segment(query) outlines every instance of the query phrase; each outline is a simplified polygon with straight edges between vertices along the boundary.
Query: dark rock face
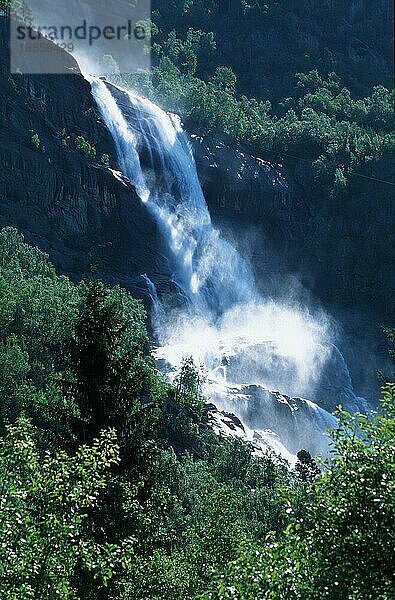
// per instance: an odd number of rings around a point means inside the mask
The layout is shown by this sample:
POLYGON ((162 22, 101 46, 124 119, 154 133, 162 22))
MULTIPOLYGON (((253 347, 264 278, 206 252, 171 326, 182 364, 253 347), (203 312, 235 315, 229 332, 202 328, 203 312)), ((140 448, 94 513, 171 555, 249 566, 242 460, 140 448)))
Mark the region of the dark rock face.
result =
MULTIPOLYGON (((320 203, 307 197, 302 184, 310 175, 308 163, 298 161, 285 165, 264 160, 230 148, 218 140, 191 136, 199 173, 212 216, 217 225, 235 239, 245 255, 249 255, 258 279, 263 285, 263 293, 279 295, 289 294, 289 288, 300 283, 327 304, 341 308, 358 307, 374 311, 383 319, 392 315, 395 309, 392 280, 395 257, 389 243, 395 218, 395 205, 392 200, 392 189, 375 180, 361 180, 359 193, 345 200, 320 203)), ((375 166, 374 177, 385 180, 393 165, 383 161, 375 166)))
POLYGON ((274 212, 282 212, 287 213, 291 205, 307 215, 307 207, 302 186, 296 184, 287 172, 284 166, 252 156, 239 150, 231 148, 219 140, 192 135, 191 140, 200 178, 207 198, 211 202, 214 215, 225 218, 228 214, 238 215, 243 221, 260 217, 270 218, 274 212))
MULTIPOLYGON (((231 436, 236 432, 241 438, 245 432, 243 424, 254 432, 254 438, 256 442, 269 439, 273 435, 281 441, 287 451, 291 454, 295 454, 304 444, 313 453, 324 453, 328 451, 329 438, 323 432, 328 428, 336 427, 336 421, 335 417, 308 400, 300 398, 294 398, 276 391, 270 391, 259 385, 239 385, 237 386, 226 386, 226 402, 223 395, 213 394, 212 398, 216 406, 220 406, 226 410, 211 412, 214 430, 216 426, 226 434, 231 436), (241 420, 234 417, 233 412, 240 416, 241 420)), ((262 448, 266 443, 257 443, 262 448)))
MULTIPOLYGON (((145 272, 163 294, 171 289, 172 266, 168 263, 166 245, 152 219, 131 186, 117 171, 117 160, 113 141, 100 117, 90 92, 90 86, 79 73, 77 63, 66 53, 58 54, 73 74, 37 76, 10 75, 7 46, 3 45, 0 56, 0 227, 11 225, 21 230, 28 241, 48 252, 58 270, 77 280, 83 277, 98 276, 110 283, 120 283, 148 302, 147 282, 140 276, 145 272), (78 148, 77 138, 82 137, 96 150, 95 158, 78 148), (108 154, 110 169, 100 161, 104 154, 108 154)), ((393 269, 390 247, 395 207, 389 196, 384 201, 372 181, 362 193, 344 204, 318 205, 311 202, 304 192, 305 165, 297 164, 285 166, 249 155, 228 147, 218 140, 191 136, 199 174, 214 222, 251 262, 264 295, 282 297, 311 291, 328 306, 338 305, 347 312, 352 305, 353 315, 345 314, 344 321, 352 324, 353 333, 360 337, 361 317, 354 312, 368 305, 376 314, 373 337, 382 335, 379 325, 386 324, 385 315, 391 314, 393 303, 391 276, 393 269)), ((364 376, 362 365, 367 362, 358 350, 355 362, 359 364, 358 381, 364 376)), ((0 33, 3 40, 8 39, 4 19, 0 17, 0 33)), ((377 177, 384 178, 388 165, 377 165, 377 177)), ((368 366, 373 376, 377 364, 368 366)), ((371 326, 365 318, 363 327, 367 330, 371 326)))
MULTIPOLYGON (((48 252, 58 270, 77 280, 84 277, 99 276, 111 283, 121 283, 143 298, 147 297, 147 287, 140 274, 149 273, 161 289, 169 286, 170 272, 164 255, 165 249, 160 235, 132 187, 117 171, 116 154, 112 139, 99 116, 87 82, 79 73, 78 65, 69 55, 62 53, 58 56, 67 60, 74 75, 10 75, 7 48, 3 47, 0 54, 0 227, 12 225, 22 231, 28 241, 48 252), (96 150, 96 156, 88 155, 78 148, 78 136, 82 136, 96 150), (101 163, 102 154, 108 154, 110 168, 101 163)), ((6 39, 5 20, 0 18, 0 34, 6 39)))

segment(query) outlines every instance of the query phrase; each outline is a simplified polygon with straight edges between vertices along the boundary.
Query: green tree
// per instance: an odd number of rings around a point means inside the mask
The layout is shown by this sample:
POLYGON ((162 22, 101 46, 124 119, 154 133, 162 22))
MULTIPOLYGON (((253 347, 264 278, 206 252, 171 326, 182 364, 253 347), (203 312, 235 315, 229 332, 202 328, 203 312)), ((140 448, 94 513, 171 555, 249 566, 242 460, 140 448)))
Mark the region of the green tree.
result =
POLYGON ((58 277, 47 256, 36 248, 32 248, 23 242, 23 237, 15 229, 7 228, 0 232, 0 428, 3 429, 4 423, 14 421, 22 410, 34 419, 35 424, 41 424, 54 431, 58 430, 60 424, 56 414, 58 407, 64 409, 64 399, 60 398, 57 382, 63 350, 62 344, 74 315, 78 301, 77 287, 65 277, 58 277))
POLYGON ((82 303, 73 324, 70 338, 67 343, 66 377, 64 383, 65 392, 70 401, 78 407, 79 417, 73 421, 76 435, 79 442, 91 442, 103 428, 113 427, 117 430, 120 442, 122 462, 124 466, 138 463, 145 440, 153 426, 151 388, 154 377, 153 363, 149 353, 148 339, 144 321, 145 313, 140 303, 134 300, 120 288, 109 289, 99 282, 85 283, 82 288, 82 303))
POLYGON ((107 153, 103 153, 100 160, 101 164, 105 167, 109 167, 110 165, 110 161, 109 156, 107 153))
MULTIPOLYGON (((111 563, 119 562, 120 553, 117 547, 95 545, 87 535, 85 524, 88 511, 97 504, 100 492, 106 486, 106 473, 110 466, 118 463, 118 448, 114 431, 101 434, 91 447, 81 446, 73 457, 62 451, 53 452, 40 449, 38 431, 22 416, 14 426, 8 426, 5 437, 0 441, 0 597, 5 598, 25 599, 30 598, 51 599, 56 597, 67 598, 76 598, 73 577, 78 562, 82 562, 104 585, 111 576, 111 563)), ((125 563, 127 550, 125 543, 125 563)))
POLYGON ((224 90, 232 92, 235 88, 237 79, 234 73, 231 68, 224 66, 219 66, 216 70, 213 76, 212 80, 215 85, 224 90))
POLYGON ((93 159, 96 157, 96 150, 94 146, 87 140, 81 135, 80 135, 75 138, 75 144, 76 148, 82 152, 85 156, 85 157, 93 159))
POLYGON ((30 130, 30 134, 29 143, 33 149, 38 150, 42 149, 41 141, 39 136, 37 132, 35 132, 32 130, 30 130))
MULTIPOLYGON (((344 412, 339 413, 339 427, 333 433, 335 455, 322 474, 314 479, 307 488, 303 512, 298 511, 286 529, 284 538, 276 541, 274 534, 266 546, 253 544, 244 548, 238 560, 230 564, 225 574, 218 581, 218 585, 204 595, 205 599, 234 599, 253 600, 257 597, 312 600, 327 598, 333 600, 347 599, 388 600, 395 595, 394 558, 395 538, 393 525, 395 518, 395 457, 393 447, 395 432, 395 384, 386 384, 383 390, 382 411, 377 416, 351 415, 344 412)), ((292 493, 287 492, 288 501, 292 515, 292 493)))
POLYGON ((297 461, 295 465, 295 472, 298 478, 299 479, 304 482, 312 480, 320 474, 320 470, 316 462, 308 451, 301 449, 297 454, 297 461))

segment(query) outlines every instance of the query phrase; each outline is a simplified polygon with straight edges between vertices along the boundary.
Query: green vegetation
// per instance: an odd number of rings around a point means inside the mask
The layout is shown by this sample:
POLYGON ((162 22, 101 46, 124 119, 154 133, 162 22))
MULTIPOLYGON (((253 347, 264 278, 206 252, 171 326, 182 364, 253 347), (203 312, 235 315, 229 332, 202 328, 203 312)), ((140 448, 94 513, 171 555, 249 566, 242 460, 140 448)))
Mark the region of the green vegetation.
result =
POLYGON ((87 140, 81 135, 78 135, 75 139, 74 143, 75 143, 76 148, 82 152, 85 156, 85 157, 93 159, 96 157, 96 150, 94 146, 87 140))
POLYGON ((15 426, 8 426, 6 434, 0 443, 1 498, 0 513, 0 594, 2 598, 75 598, 71 582, 79 562, 94 572, 94 576, 105 582, 109 576, 108 561, 104 558, 107 552, 115 561, 120 549, 96 543, 85 534, 84 523, 87 519, 87 512, 97 504, 100 492, 106 485, 106 471, 117 462, 117 449, 114 433, 104 433, 91 447, 81 446, 75 455, 70 456, 64 451, 40 450, 40 432, 21 416, 15 426))
POLYGON ((31 147, 35 149, 35 150, 39 150, 42 148, 41 143, 40 137, 39 137, 38 133, 37 133, 32 130, 30 130, 30 140, 29 140, 31 147))
MULTIPOLYGON (((64 149, 70 148, 74 148, 78 150, 84 157, 91 160, 95 159, 97 154, 95 146, 88 141, 83 135, 76 135, 72 133, 68 133, 64 127, 62 131, 57 134, 58 140, 59 138, 61 144, 64 149)), ((101 164, 105 166, 109 166, 109 158, 107 154, 103 154, 100 160, 101 164)))
POLYGON ((367 0, 346 3, 341 0, 332 0, 324 3, 317 0, 223 0, 173 0, 166 3, 152 0, 153 42, 159 44, 177 67, 193 67, 197 77, 207 81, 218 67, 225 65, 231 68, 237 76, 237 90, 239 95, 248 95, 261 100, 269 99, 273 103, 292 95, 295 73, 316 69, 325 74, 335 71, 354 96, 367 96, 374 85, 382 84, 388 87, 392 85, 392 6, 388 0, 376 0, 373 12, 371 3, 367 0))
POLYGON ((335 456, 326 466, 325 472, 306 486, 303 502, 290 501, 291 520, 282 539, 269 538, 265 547, 254 544, 243 547, 238 558, 229 565, 224 575, 221 571, 213 590, 204 595, 205 599, 241 598, 248 600, 259 598, 328 598, 391 599, 395 592, 394 564, 395 464, 393 447, 395 432, 395 384, 387 384, 383 391, 382 413, 371 420, 359 414, 353 417, 345 413, 340 414, 339 429, 333 433, 335 456))
MULTIPOLYGON (((367 187, 364 177, 372 175, 379 160, 389 160, 394 151, 394 94, 382 85, 382 81, 391 86, 391 13, 385 2, 380 2, 374 19, 366 21, 366 1, 357 7, 351 17, 344 3, 333 0, 325 8, 319 2, 246 2, 242 0, 220 3, 210 0, 176 0, 165 5, 154 3, 152 34, 154 65, 150 72, 114 76, 114 80, 136 89, 192 122, 190 127, 209 134, 214 133, 256 154, 285 162, 292 167, 298 161, 304 163, 303 184, 309 196, 318 200, 343 200, 367 187), (378 78, 375 64, 381 60, 387 64, 388 78, 378 78), (350 39, 346 33, 354 20, 354 55, 350 48, 350 39)), ((388 194, 388 186, 383 189, 383 195, 388 194)))
POLYGON ((105 153, 105 154, 102 155, 100 161, 103 166, 108 167, 110 166, 110 162, 109 155, 105 153))
POLYGON ((0 497, 0 596, 6 598, 148 599, 237 598, 243 599, 392 598, 395 591, 393 573, 395 460, 393 450, 395 422, 394 385, 387 382, 380 414, 373 418, 340 414, 340 427, 333 435, 337 452, 323 474, 307 452, 301 451, 294 471, 273 455, 253 456, 250 447, 239 440, 221 440, 207 426, 207 406, 201 394, 202 374, 188 358, 172 387, 156 371, 150 354, 143 307, 119 287, 110 289, 98 282, 75 284, 56 274, 46 255, 28 246, 13 228, 0 232, 0 497))

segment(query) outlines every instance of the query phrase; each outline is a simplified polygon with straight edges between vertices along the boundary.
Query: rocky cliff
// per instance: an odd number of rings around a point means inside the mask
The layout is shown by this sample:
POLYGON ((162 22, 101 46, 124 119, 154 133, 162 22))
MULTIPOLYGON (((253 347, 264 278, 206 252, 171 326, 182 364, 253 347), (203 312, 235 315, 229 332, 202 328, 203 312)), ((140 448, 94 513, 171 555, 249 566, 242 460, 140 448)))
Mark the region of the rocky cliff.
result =
POLYGON ((361 179, 357 192, 345 200, 320 203, 308 197, 303 188, 303 182, 309 175, 310 164, 294 161, 285 165, 250 155, 244 151, 231 149, 220 141, 191 136, 199 172, 211 214, 216 222, 236 237, 236 242, 243 245, 244 255, 249 253, 255 270, 267 293, 284 294, 292 285, 298 287, 300 283, 326 304, 342 309, 359 308, 375 312, 384 321, 394 313, 395 306, 392 291, 392 276, 395 257, 390 243, 395 217, 395 205, 393 201, 393 187, 384 183, 393 166, 389 160, 376 164, 372 179, 361 179))
MULTIPOLYGON (((47 251, 58 269, 77 280, 83 277, 98 276, 111 283, 120 282, 140 298, 148 299, 147 283, 141 275, 146 273, 162 292, 169 289, 172 269, 166 258, 166 248, 154 222, 138 198, 132 186, 119 174, 113 141, 100 118, 88 85, 74 60, 66 52, 58 55, 70 71, 70 75, 32 76, 10 75, 7 47, 3 45, 0 54, 0 226, 12 225, 21 230, 28 241, 47 251)), ((302 189, 306 166, 298 164, 283 165, 230 148, 217 139, 207 139, 194 135, 191 139, 200 176, 213 219, 251 261, 263 291, 268 295, 305 294, 307 289, 329 306, 347 312, 344 321, 357 335, 364 326, 369 334, 364 336, 364 344, 377 344, 379 329, 393 309, 391 278, 393 257, 390 246, 395 209, 390 196, 383 195, 380 183, 370 181, 361 188, 361 193, 345 202, 321 205, 311 202, 302 189), (376 315, 372 318, 361 313, 368 306, 376 315)), ((378 165, 377 178, 384 177, 387 165, 378 165)), ((4 19, 0 19, 1 37, 7 39, 4 19)), ((362 348, 356 352, 359 365, 362 348)), ((360 366, 358 376, 365 377, 360 366)), ((384 348, 376 347, 380 355, 384 348)))
MULTIPOLYGON (((155 277, 159 285, 168 286, 170 271, 164 256, 164 247, 155 225, 141 204, 133 188, 117 170, 115 150, 112 139, 100 119, 90 92, 90 86, 79 72, 78 65, 71 56, 63 52, 58 56, 70 70, 71 75, 10 75, 7 47, 1 47, 0 59, 0 227, 11 225, 24 232, 27 241, 37 245, 48 253, 59 271, 66 273, 76 280, 97 275, 112 283, 120 282, 141 297, 146 296, 146 284, 140 275, 147 272, 155 277)), ((7 39, 5 19, 0 19, 1 37, 7 39)))

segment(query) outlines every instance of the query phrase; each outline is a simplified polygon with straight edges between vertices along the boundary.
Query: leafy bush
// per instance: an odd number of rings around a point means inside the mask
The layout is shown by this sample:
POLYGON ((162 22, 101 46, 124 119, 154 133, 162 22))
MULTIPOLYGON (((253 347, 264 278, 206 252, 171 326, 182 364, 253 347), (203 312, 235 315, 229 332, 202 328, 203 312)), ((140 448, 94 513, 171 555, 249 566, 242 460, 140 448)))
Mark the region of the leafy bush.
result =
POLYGON ((101 160, 100 161, 103 166, 108 167, 110 166, 110 162, 109 155, 105 153, 101 156, 101 160))
POLYGON ((75 141, 75 145, 77 149, 78 149, 88 158, 94 159, 96 156, 96 150, 94 146, 90 144, 88 140, 87 140, 81 135, 80 135, 76 137, 75 141))
POLYGON ((97 577, 106 583, 111 569, 109 563, 117 561, 117 548, 93 543, 86 531, 87 512, 97 504, 100 492, 106 485, 106 473, 111 465, 116 464, 118 451, 114 432, 104 433, 91 447, 81 446, 75 456, 69 456, 63 451, 41 451, 38 432, 29 421, 21 417, 14 426, 8 426, 5 437, 0 442, 0 473, 1 479, 0 518, 0 595, 4 598, 35 598, 48 599, 58 596, 64 598, 76 598, 73 577, 79 560, 94 572, 97 577))
POLYGON ((251 447, 240 440, 221 440, 207 425, 207 407, 201 393, 202 372, 187 358, 173 386, 157 374, 150 354, 143 307, 125 291, 95 282, 76 284, 57 274, 45 254, 25 244, 16 230, 7 228, 0 235, 0 596, 18 598, 116 598, 150 600, 156 599, 229 598, 362 599, 393 598, 393 540, 395 468, 393 441, 395 431, 394 384, 387 384, 381 413, 371 418, 340 413, 340 428, 334 432, 335 454, 322 473, 308 452, 300 451, 295 471, 274 455, 254 456, 251 447))
POLYGON ((42 146, 41 145, 41 141, 39 136, 37 132, 35 132, 32 130, 30 130, 30 140, 29 140, 31 147, 37 150, 40 150, 42 146))
POLYGON ((340 599, 344 598, 389 600, 395 593, 394 561, 395 479, 395 458, 393 446, 395 431, 395 384, 388 384, 383 388, 382 413, 371 418, 361 415, 351 416, 343 411, 339 415, 339 427, 333 434, 335 456, 325 466, 325 471, 308 485, 302 509, 297 512, 290 493, 288 499, 292 518, 282 539, 276 540, 274 534, 265 547, 259 544, 245 545, 236 561, 230 563, 225 573, 219 576, 217 585, 201 597, 211 599, 241 598, 251 600, 260 597, 277 599, 282 598, 311 600, 321 598, 340 599))

